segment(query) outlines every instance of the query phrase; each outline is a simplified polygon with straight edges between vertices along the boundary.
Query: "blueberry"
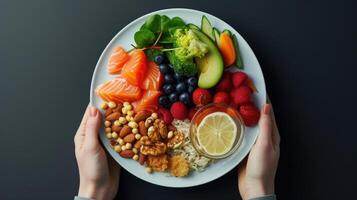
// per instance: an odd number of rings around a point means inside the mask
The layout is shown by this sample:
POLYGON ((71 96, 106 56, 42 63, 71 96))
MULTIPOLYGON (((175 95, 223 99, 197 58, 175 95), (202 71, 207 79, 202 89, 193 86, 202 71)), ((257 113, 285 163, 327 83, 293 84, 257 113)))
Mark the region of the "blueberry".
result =
POLYGON ((184 82, 179 82, 176 86, 176 90, 178 93, 182 93, 186 91, 187 89, 187 84, 184 82))
POLYGON ((165 84, 163 87, 163 91, 167 94, 169 94, 173 93, 175 89, 173 85, 171 84, 165 84))
POLYGON ((154 62, 159 65, 164 61, 164 56, 162 55, 157 55, 156 57, 155 55, 154 62))
POLYGON ((177 73, 176 74, 175 72, 174 77, 177 82, 183 81, 185 77, 184 76, 177 73))
POLYGON ((195 89, 195 87, 191 86, 189 86, 187 90, 189 94, 192 94, 195 89))
POLYGON ((160 72, 163 74, 167 74, 171 72, 171 71, 167 64, 160 64, 159 67, 160 72))
POLYGON ((169 104, 169 100, 167 96, 160 96, 159 99, 159 103, 160 105, 165 107, 169 104))
POLYGON ((170 102, 173 103, 177 101, 178 101, 178 94, 175 92, 174 92, 170 94, 169 97, 170 102))
POLYGON ((191 101, 191 99, 190 95, 186 92, 182 93, 179 97, 179 100, 185 104, 188 105, 190 105, 191 101))
POLYGON ((175 82, 174 77, 170 74, 165 74, 164 79, 166 84, 167 83, 174 83, 175 82))
POLYGON ((187 83, 191 86, 196 87, 197 85, 197 78, 195 77, 191 77, 187 79, 187 83))

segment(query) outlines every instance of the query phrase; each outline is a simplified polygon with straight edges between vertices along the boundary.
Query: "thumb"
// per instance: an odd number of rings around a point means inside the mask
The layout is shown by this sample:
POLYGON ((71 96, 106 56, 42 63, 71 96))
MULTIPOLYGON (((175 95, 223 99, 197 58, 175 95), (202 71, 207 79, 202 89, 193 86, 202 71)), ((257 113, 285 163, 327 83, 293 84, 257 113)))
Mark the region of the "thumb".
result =
POLYGON ((95 107, 91 106, 89 110, 89 116, 86 124, 85 131, 86 132, 85 137, 84 144, 87 148, 92 149, 96 148, 99 144, 98 136, 100 125, 100 115, 98 111, 95 107))
POLYGON ((269 104, 265 104, 262 109, 261 112, 261 114, 259 122, 259 129, 260 133, 257 140, 257 145, 267 146, 268 145, 272 145, 273 139, 272 140, 273 134, 273 126, 272 119, 270 114, 271 110, 271 105, 269 104))

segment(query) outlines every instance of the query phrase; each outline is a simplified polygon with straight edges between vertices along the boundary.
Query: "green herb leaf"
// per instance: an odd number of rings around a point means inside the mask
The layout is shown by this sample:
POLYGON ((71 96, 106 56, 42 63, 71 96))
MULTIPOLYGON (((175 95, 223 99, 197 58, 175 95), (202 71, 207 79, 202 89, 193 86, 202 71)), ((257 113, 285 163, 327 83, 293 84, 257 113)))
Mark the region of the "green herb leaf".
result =
POLYGON ((154 33, 152 31, 145 29, 138 31, 134 34, 134 39, 138 47, 143 47, 152 45, 155 41, 156 38, 154 33))
POLYGON ((168 25, 170 21, 170 18, 165 15, 162 15, 161 18, 161 31, 163 32, 167 32, 168 28, 168 25))
POLYGON ((161 19, 160 15, 156 14, 151 16, 146 20, 144 27, 143 28, 150 30, 154 33, 159 33, 161 30, 161 19))

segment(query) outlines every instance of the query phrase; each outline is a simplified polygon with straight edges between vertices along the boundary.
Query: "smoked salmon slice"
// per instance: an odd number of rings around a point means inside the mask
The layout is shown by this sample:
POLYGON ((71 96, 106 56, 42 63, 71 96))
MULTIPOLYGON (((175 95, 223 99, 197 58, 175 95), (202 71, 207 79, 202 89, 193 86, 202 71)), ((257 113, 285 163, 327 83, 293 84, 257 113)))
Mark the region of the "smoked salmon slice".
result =
POLYGON ((122 102, 126 101, 130 102, 139 100, 141 96, 141 89, 138 87, 130 84, 123 78, 119 76, 116 79, 108 81, 100 85, 96 88, 96 94, 104 100, 107 101, 122 102))
POLYGON ((126 62, 128 61, 130 57, 128 53, 122 48, 121 47, 117 47, 111 55, 109 61, 109 63, 107 69, 110 74, 118 74, 121 70, 126 62))
POLYGON ((139 49, 135 49, 129 53, 129 59, 124 65, 121 71, 121 74, 123 78, 127 80, 130 84, 137 86, 141 86, 142 82, 144 79, 146 75, 147 71, 147 65, 146 56, 143 50, 139 49))
POLYGON ((161 94, 161 92, 160 91, 146 90, 143 94, 141 99, 132 103, 132 104, 134 107, 134 111, 137 112, 144 110, 151 111, 155 112, 158 108, 158 99, 161 94))
POLYGON ((147 65, 148 67, 147 73, 145 78, 143 82, 142 83, 141 88, 147 90, 152 90, 159 91, 163 82, 163 75, 160 73, 159 68, 155 62, 150 61, 147 65))

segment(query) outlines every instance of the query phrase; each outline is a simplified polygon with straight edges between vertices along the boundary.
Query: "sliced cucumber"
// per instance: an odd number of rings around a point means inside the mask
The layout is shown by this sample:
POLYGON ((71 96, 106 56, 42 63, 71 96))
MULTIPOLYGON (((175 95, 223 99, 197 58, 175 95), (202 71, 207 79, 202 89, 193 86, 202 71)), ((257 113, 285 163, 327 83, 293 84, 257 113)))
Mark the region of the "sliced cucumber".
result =
POLYGON ((202 17, 201 24, 201 28, 202 32, 206 34, 210 38, 214 41, 215 41, 215 37, 213 35, 213 28, 208 19, 204 14, 202 17))
POLYGON ((214 35, 217 46, 219 46, 220 37, 220 33, 218 29, 214 27, 213 30, 213 35, 214 35))
POLYGON ((232 35, 231 31, 230 31, 226 29, 222 31, 222 33, 226 33, 230 36, 232 36, 232 35))
POLYGON ((186 25, 191 29, 193 29, 200 30, 200 29, 197 25, 190 23, 186 25))
POLYGON ((243 69, 244 67, 242 58, 240 52, 238 40, 235 34, 231 35, 231 36, 233 40, 234 45, 236 53, 236 64, 235 62, 236 66, 240 69, 243 69))

